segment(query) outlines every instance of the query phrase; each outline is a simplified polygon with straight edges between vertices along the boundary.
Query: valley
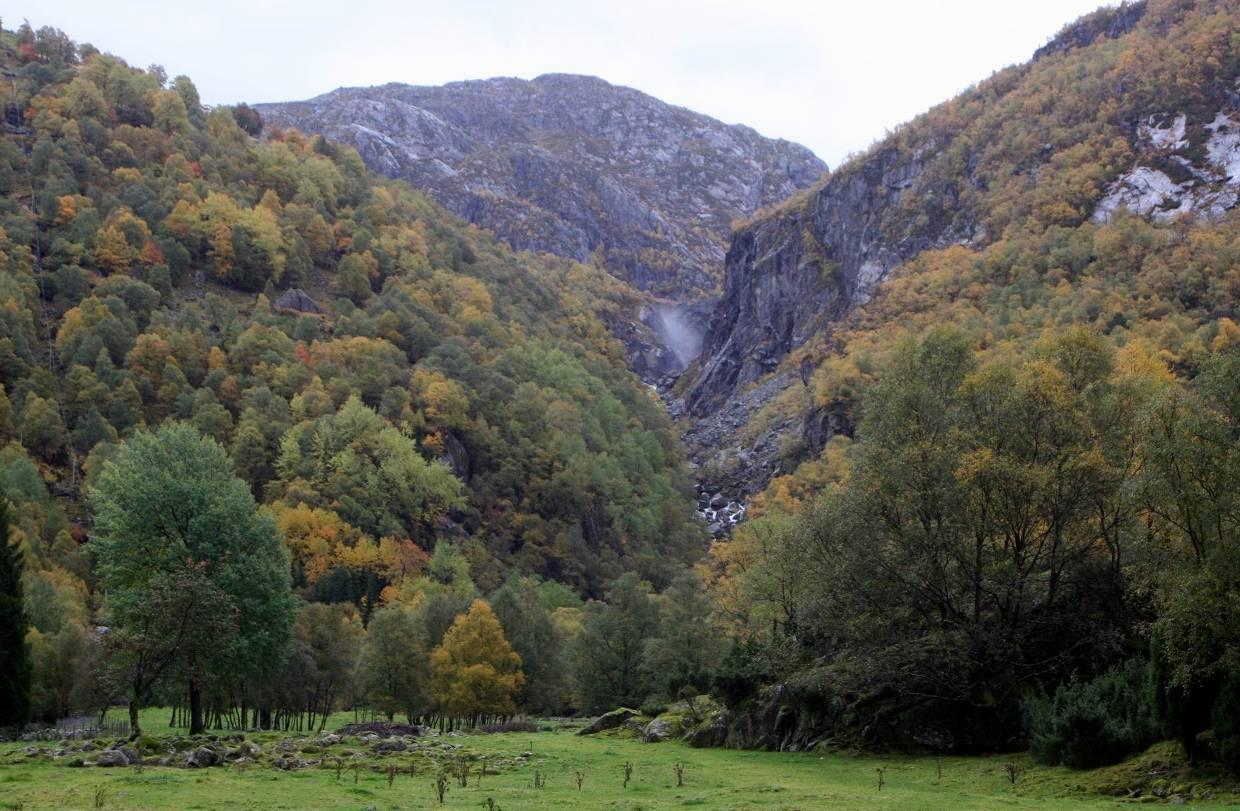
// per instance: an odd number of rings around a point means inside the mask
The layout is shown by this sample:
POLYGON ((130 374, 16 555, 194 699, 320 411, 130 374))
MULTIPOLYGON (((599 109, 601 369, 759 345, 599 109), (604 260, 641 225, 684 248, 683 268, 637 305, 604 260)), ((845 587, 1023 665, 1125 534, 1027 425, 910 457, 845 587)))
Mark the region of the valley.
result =
POLYGON ((1140 0, 1102 7, 1066 25, 1037 50, 910 119, 830 169, 807 148, 581 73, 341 88, 301 101, 205 105, 192 78, 134 65, 51 26, 0 28, 0 64, 9 79, 0 149, 0 787, 0 807, 362 807, 1081 808, 1131 802, 1230 807, 1240 794, 1240 34, 1237 0, 1140 0), (111 732, 62 735, 55 724, 107 715, 111 732), (393 736, 347 723, 402 723, 393 736))

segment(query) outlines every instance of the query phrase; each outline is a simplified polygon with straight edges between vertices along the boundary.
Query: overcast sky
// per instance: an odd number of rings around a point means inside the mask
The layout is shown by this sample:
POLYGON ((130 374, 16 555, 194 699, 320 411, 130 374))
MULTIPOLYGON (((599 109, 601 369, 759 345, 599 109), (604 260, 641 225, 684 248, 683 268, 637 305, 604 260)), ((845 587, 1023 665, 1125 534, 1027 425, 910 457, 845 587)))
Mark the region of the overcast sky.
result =
POLYGON ((303 99, 338 87, 396 82, 428 84, 501 75, 530 78, 549 71, 593 74, 730 122, 747 124, 765 135, 803 142, 834 167, 847 154, 864 149, 891 128, 1006 65, 1023 61, 1065 24, 1104 3, 1099 0, 821 0, 812 3, 793 0, 615 0, 404 0, 196 0, 190 4, 173 0, 19 0, 5 5, 3 23, 10 30, 24 17, 36 26, 51 25, 139 66, 160 62, 170 75, 189 74, 207 104, 303 99))

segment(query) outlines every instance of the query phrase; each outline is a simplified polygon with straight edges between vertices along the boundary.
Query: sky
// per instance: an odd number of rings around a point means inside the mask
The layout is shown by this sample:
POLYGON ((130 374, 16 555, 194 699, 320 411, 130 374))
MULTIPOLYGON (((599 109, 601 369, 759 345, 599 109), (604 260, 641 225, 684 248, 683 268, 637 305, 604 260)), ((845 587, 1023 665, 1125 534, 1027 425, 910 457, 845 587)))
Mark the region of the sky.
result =
POLYGON ((24 17, 34 26, 51 25, 139 66, 160 63, 170 76, 190 75, 206 104, 300 100, 340 87, 400 82, 430 85, 495 76, 533 77, 548 72, 586 73, 647 92, 665 101, 808 146, 832 166, 869 146, 892 128, 1007 65, 1025 61, 1065 24, 1103 4, 1103 0, 684 0, 349 0, 194 0, 15 0, 4 7, 3 25, 11 30, 24 17))

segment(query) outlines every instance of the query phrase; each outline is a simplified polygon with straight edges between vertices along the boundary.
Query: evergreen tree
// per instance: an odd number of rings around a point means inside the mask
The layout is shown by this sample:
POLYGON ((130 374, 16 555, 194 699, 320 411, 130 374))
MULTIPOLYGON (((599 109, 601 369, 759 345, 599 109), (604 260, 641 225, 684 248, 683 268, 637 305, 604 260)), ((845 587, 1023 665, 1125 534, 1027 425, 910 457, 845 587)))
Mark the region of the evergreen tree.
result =
POLYGON ((22 559, 20 550, 10 542, 8 502, 0 495, 0 727, 24 725, 30 718, 31 669, 29 651, 26 642, 28 623, 23 604, 22 573, 22 559))

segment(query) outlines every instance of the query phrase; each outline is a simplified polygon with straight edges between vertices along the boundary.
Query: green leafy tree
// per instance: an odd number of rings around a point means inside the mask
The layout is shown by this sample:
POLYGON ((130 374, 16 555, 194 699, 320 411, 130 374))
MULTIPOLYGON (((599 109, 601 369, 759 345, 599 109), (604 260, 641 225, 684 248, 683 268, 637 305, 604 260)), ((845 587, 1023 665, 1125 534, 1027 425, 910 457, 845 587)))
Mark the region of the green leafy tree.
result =
POLYGON ((586 605, 582 631, 575 641, 573 653, 576 688, 585 709, 590 712, 606 711, 621 705, 638 707, 650 694, 650 681, 642 664, 646 640, 657 632, 658 624, 658 609, 651 596, 648 585, 636 574, 628 573, 616 579, 606 593, 605 602, 592 601, 586 605))
POLYGON ((691 573, 683 573, 657 599, 659 615, 657 636, 647 640, 643 656, 643 666, 653 689, 664 699, 673 700, 686 693, 697 695, 707 692, 711 685, 714 670, 725 654, 725 643, 722 635, 712 621, 710 604, 699 579, 691 573))
POLYGON ((552 619, 550 611, 541 597, 538 580, 531 578, 523 578, 513 574, 491 598, 489 604, 502 625, 505 636, 521 659, 525 682, 518 696, 518 702, 528 713, 550 715, 562 712, 569 704, 568 661, 564 643, 552 619))
MULTIPOLYGON (((96 516, 95 554, 102 584, 117 627, 150 626, 153 593, 175 574, 202 576, 197 598, 180 613, 186 627, 183 637, 169 656, 186 680, 190 702, 191 730, 203 731, 202 691, 209 675, 234 679, 257 678, 279 666, 290 633, 292 613, 287 555, 270 514, 259 513, 247 486, 233 474, 231 463, 222 447, 185 424, 168 424, 155 433, 139 433, 125 442, 99 475, 90 495, 96 516), (235 618, 235 634, 221 634, 216 627, 203 628, 196 620, 204 614, 218 615, 222 603, 235 618)), ((139 641, 144 643, 160 634, 144 631, 139 641)))
POLYGON ((401 605, 383 607, 373 615, 368 626, 358 665, 359 686, 369 705, 384 713, 390 722, 397 713, 404 713, 410 722, 425 711, 430 702, 425 633, 415 614, 401 605))

